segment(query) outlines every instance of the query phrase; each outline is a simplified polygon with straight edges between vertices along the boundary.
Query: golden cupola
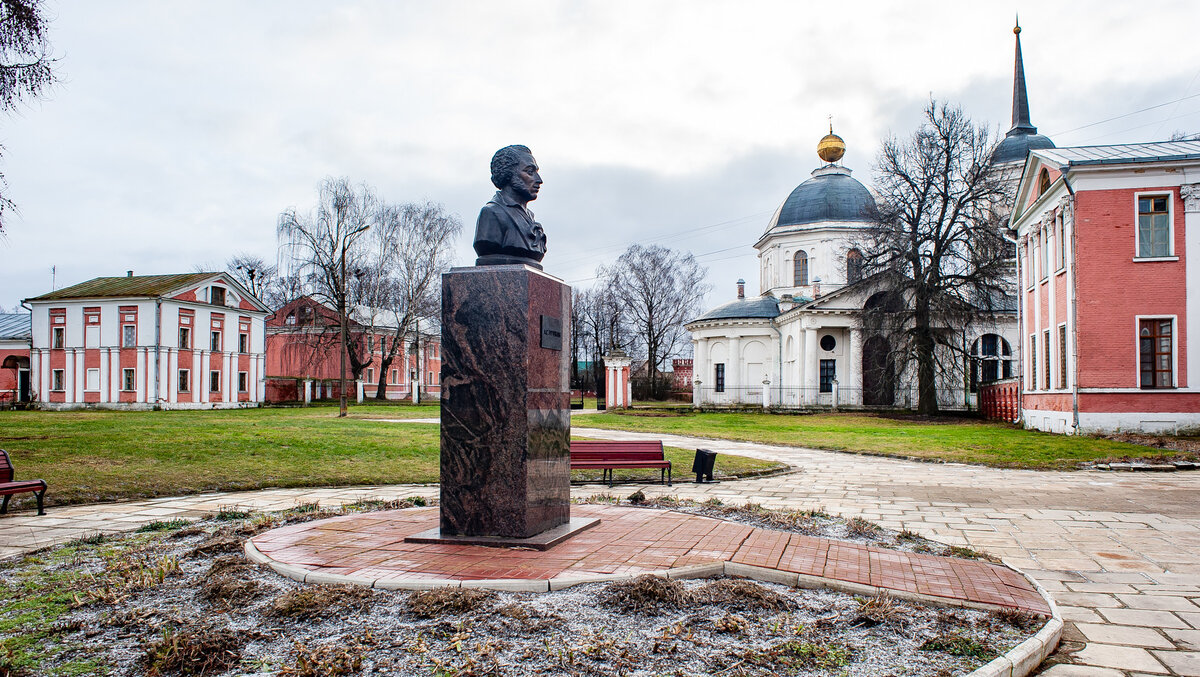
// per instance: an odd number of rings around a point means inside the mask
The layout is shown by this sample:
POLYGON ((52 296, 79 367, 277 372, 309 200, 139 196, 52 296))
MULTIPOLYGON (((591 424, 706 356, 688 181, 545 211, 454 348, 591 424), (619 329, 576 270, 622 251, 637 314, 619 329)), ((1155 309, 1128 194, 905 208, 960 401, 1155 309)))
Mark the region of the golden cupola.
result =
POLYGON ((844 140, 833 132, 831 123, 829 133, 820 140, 817 147, 817 155, 824 161, 831 164, 836 162, 842 158, 845 153, 846 147, 844 140))

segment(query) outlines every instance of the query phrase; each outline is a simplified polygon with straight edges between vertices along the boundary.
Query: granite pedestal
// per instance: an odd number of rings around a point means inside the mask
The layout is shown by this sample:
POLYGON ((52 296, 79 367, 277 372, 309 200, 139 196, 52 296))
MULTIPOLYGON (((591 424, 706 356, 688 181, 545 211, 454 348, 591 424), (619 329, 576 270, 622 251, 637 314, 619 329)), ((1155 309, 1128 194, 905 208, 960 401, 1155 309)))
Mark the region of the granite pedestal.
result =
POLYGON ((512 542, 495 539, 529 539, 552 529, 567 526, 569 531, 589 525, 570 523, 569 397, 569 328, 571 288, 560 280, 526 265, 496 265, 453 269, 442 278, 441 467, 440 539, 459 542, 465 537, 481 537, 500 546, 512 542))

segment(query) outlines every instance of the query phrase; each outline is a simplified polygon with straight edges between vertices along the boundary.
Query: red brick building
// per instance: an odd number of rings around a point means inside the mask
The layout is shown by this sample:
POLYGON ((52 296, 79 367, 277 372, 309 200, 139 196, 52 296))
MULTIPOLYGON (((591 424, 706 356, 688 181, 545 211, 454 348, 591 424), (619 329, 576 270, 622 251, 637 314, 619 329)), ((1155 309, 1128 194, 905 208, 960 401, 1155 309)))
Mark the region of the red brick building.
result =
POLYGON ((1190 141, 1032 150, 1024 166, 1011 223, 1018 235, 1018 264, 1021 289, 1020 328, 1022 339, 1022 417, 1027 427, 1066 433, 1123 430, 1172 432, 1200 428, 1200 338, 1200 293, 1200 142, 1190 141))
MULTIPOLYGON (((266 400, 272 402, 340 397, 340 344, 337 312, 311 297, 306 296, 286 304, 269 317, 266 324, 266 371, 268 382, 266 400)), ((435 327, 427 319, 420 323, 422 331, 420 341, 411 331, 404 335, 392 361, 384 370, 383 360, 396 338, 397 318, 389 312, 372 312, 360 307, 352 310, 349 339, 353 349, 365 364, 361 372, 362 389, 365 397, 374 398, 382 379, 387 400, 411 398, 416 388, 418 396, 439 396, 441 358, 439 336, 428 332, 435 327)), ((356 383, 346 395, 353 400, 358 396, 356 383)), ((347 364, 348 380, 355 381, 349 358, 347 364)))
POLYGON ((264 322, 268 309, 228 274, 210 272, 168 275, 133 276, 132 271, 123 277, 101 277, 24 301, 32 310, 30 369, 32 395, 43 408, 221 408, 258 406, 264 395, 264 322))

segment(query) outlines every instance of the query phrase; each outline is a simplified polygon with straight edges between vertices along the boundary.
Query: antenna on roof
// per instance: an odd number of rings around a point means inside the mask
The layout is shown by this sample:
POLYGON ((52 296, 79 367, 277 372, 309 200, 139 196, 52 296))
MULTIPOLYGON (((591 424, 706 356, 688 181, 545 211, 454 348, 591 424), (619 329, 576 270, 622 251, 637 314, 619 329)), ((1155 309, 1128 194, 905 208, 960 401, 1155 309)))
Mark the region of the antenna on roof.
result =
POLYGON ((52 291, 56 291, 56 266, 52 265, 51 274, 52 272, 52 291))

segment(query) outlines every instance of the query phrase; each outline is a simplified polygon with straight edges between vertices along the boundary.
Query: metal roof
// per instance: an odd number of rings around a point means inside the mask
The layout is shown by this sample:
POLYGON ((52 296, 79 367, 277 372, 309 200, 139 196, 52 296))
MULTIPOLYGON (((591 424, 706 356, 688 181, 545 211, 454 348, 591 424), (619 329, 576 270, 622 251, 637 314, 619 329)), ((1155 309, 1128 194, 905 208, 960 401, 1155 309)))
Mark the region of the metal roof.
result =
POLYGON ((1031 151, 1036 155, 1049 163, 1064 167, 1096 165, 1192 160, 1200 159, 1200 141, 1172 141, 1162 142, 1092 146, 1081 146, 1031 151))
POLYGON ((28 301, 41 301, 80 298, 140 297, 157 297, 192 284, 197 284, 220 274, 216 272, 202 272, 167 275, 101 277, 28 299, 28 301))
POLYGON ((767 295, 754 298, 739 299, 719 306, 691 322, 722 319, 771 319, 777 317, 780 313, 777 299, 772 296, 767 295))
POLYGON ((0 313, 0 339, 12 340, 13 339, 30 339, 32 335, 31 326, 31 314, 25 313, 0 313))
POLYGON ((830 221, 869 221, 874 215, 876 204, 872 195, 864 185, 850 176, 850 170, 843 167, 827 165, 814 171, 813 177, 798 185, 790 194, 768 224, 768 231, 776 227, 830 221))

